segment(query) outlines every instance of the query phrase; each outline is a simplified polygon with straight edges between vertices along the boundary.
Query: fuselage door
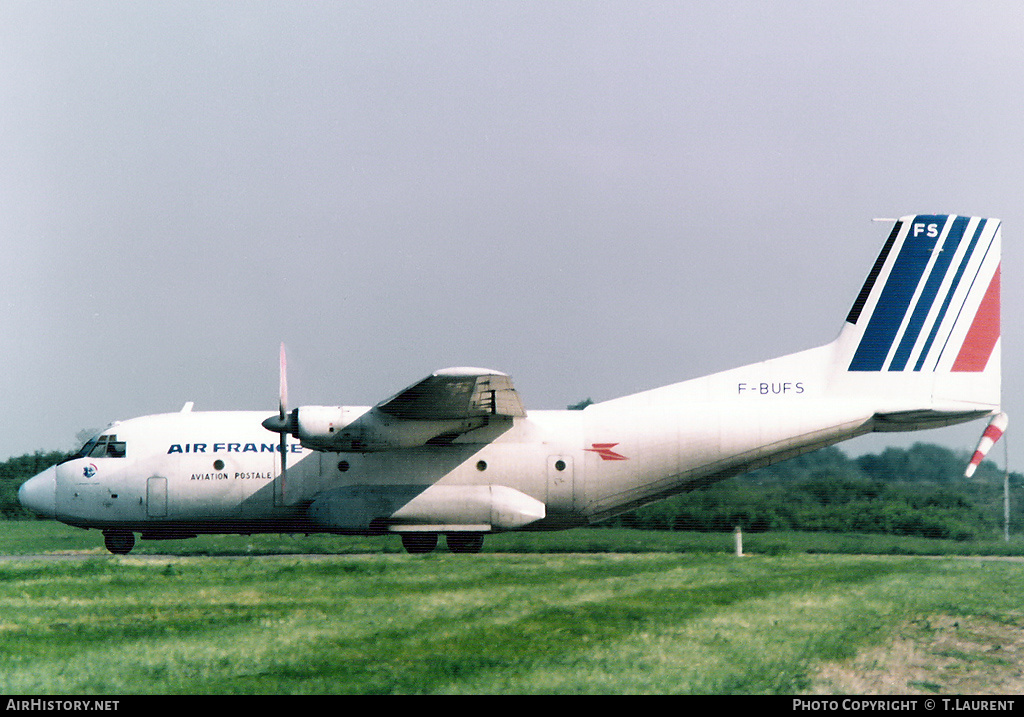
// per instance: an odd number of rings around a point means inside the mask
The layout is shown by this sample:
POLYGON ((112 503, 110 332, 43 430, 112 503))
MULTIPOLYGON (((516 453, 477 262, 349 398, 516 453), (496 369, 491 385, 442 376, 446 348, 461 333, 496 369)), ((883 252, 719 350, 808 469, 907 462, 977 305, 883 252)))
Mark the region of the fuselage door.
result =
POLYGON ((547 457, 547 474, 548 492, 546 506, 549 516, 560 513, 569 514, 576 512, 578 508, 575 493, 575 475, 573 457, 569 455, 553 455, 547 457))
POLYGON ((147 482, 147 516, 151 518, 160 518, 167 517, 167 478, 155 476, 149 478, 147 482))

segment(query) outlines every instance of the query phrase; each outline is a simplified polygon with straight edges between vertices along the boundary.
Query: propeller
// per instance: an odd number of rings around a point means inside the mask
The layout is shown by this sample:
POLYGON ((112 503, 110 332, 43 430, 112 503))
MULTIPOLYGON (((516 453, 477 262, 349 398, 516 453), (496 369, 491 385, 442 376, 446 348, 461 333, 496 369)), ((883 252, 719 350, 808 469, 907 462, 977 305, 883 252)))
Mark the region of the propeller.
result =
POLYGON ((287 436, 291 432, 296 415, 289 416, 288 409, 287 382, 286 350, 283 341, 280 346, 279 365, 279 415, 269 417, 262 422, 262 426, 268 430, 280 434, 281 473, 282 491, 282 497, 284 493, 284 486, 287 468, 287 436))

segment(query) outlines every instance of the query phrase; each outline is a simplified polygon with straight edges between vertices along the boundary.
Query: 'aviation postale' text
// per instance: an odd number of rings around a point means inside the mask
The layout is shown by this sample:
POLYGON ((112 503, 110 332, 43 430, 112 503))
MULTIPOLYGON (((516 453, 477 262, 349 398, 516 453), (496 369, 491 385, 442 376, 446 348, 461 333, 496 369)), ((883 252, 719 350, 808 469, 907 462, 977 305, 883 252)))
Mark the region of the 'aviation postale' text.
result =
MULTIPOLYGON (((237 480, 272 480, 274 476, 268 472, 235 472, 232 477, 237 480)), ((228 480, 232 478, 230 474, 223 472, 216 472, 212 473, 193 473, 190 480, 228 480)))

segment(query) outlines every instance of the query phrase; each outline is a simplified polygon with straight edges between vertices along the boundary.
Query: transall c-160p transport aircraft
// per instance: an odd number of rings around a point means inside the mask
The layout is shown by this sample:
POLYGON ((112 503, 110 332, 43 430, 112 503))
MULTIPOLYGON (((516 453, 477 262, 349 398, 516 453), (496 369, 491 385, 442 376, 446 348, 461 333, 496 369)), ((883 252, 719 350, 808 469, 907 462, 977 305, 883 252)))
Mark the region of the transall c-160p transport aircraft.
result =
POLYGON ((209 533, 278 533, 399 534, 408 552, 429 552, 442 534, 452 552, 478 552, 486 534, 503 531, 558 529, 586 525, 651 502, 872 431, 911 431, 1000 415, 1000 221, 955 215, 916 215, 897 220, 835 340, 828 345, 572 410, 526 411, 508 375, 484 368, 444 368, 372 407, 306 406, 288 409, 284 346, 281 350, 280 395, 278 412, 193 412, 189 403, 181 412, 118 421, 87 442, 74 456, 28 480, 18 492, 23 505, 37 514, 83 528, 101 529, 110 552, 129 553, 136 540, 191 537, 209 533))

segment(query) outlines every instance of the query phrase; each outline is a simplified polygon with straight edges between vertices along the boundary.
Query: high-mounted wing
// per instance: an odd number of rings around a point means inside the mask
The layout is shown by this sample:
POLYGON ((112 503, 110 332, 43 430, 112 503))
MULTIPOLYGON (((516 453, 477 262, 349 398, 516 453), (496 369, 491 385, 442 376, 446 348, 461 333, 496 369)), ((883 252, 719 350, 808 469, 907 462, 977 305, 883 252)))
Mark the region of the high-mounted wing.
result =
POLYGON ((509 375, 488 369, 461 367, 438 371, 377 405, 377 410, 391 417, 410 420, 442 420, 472 418, 494 415, 516 417, 524 417, 526 413, 509 375))
POLYGON ((446 445, 471 431, 502 422, 510 425, 513 417, 524 417, 526 413, 508 375, 488 369, 460 367, 438 371, 369 409, 340 406, 303 406, 295 409, 288 417, 269 417, 263 424, 268 430, 295 435, 304 446, 315 450, 345 452, 370 452, 430 445, 446 445))

